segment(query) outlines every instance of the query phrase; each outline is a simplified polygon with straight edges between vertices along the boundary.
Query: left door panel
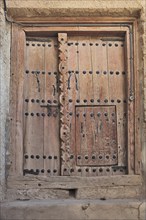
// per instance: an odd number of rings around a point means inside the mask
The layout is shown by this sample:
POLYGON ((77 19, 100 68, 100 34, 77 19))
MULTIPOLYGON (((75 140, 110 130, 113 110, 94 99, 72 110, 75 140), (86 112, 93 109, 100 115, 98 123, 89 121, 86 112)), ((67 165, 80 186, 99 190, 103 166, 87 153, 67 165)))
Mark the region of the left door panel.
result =
POLYGON ((24 127, 23 131, 24 155, 24 175, 30 174, 39 175, 44 175, 49 176, 60 175, 60 171, 59 132, 59 111, 58 88, 59 84, 58 65, 58 53, 57 38, 53 37, 43 39, 27 39, 25 49, 25 61, 24 84, 24 98, 23 102, 24 108, 24 127))

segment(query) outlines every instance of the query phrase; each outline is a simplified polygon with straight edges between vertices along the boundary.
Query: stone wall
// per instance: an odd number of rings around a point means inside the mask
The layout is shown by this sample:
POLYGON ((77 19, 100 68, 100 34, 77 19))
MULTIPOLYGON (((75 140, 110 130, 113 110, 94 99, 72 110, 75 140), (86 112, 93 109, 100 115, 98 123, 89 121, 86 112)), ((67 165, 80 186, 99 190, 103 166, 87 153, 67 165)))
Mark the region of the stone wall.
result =
POLYGON ((10 39, 11 25, 6 22, 5 19, 4 12, 2 6, 0 8, 0 199, 4 199, 5 185, 5 162, 6 146, 8 141, 7 134, 7 129, 8 129, 7 125, 9 110, 9 95, 10 75, 10 39))
MULTIPOLYGON (((87 0, 89 1, 81 0, 62 0, 64 1, 54 0, 49 1, 43 0, 23 0, 7 0, 8 15, 11 20, 15 20, 17 16, 17 20, 21 20, 20 17, 24 17, 28 18, 33 17, 38 17, 42 16, 46 17, 69 16, 93 16, 132 17, 138 17, 138 23, 140 36, 139 41, 139 50, 140 64, 139 73, 141 81, 141 88, 143 103, 143 117, 141 121, 142 129, 142 167, 145 180, 146 178, 146 122, 146 57, 146 14, 146 0, 111 0, 113 1, 105 0, 87 0)), ((1 125, 0 148, 0 198, 3 199, 5 194, 5 162, 6 148, 8 141, 8 128, 7 123, 9 119, 8 115, 9 111, 9 107, 10 69, 10 44, 11 26, 10 22, 6 22, 3 9, 3 5, 1 3, 0 10, 0 45, 1 49, 0 60, 0 100, 1 110, 0 115, 1 119, 0 120, 1 125)))

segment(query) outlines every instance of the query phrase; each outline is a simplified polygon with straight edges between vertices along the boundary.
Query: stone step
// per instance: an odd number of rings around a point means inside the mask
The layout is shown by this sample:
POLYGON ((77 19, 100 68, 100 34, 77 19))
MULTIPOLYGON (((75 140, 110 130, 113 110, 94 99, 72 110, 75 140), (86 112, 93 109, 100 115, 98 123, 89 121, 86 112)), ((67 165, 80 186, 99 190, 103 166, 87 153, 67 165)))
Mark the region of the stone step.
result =
POLYGON ((146 220, 146 202, 138 200, 126 199, 120 200, 122 199, 108 200, 85 200, 67 199, 63 200, 55 199, 51 199, 49 200, 39 200, 17 201, 11 201, 7 202, 7 201, 1 203, 0 216, 0 220, 87 220, 85 219, 92 220, 146 220))

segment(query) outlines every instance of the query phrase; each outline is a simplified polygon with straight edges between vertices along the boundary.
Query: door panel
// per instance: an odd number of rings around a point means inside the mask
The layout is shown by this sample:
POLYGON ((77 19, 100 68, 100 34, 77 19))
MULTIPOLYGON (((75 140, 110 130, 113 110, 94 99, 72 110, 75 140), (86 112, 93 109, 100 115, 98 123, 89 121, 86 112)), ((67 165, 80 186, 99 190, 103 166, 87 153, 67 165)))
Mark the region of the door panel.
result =
POLYGON ((109 40, 105 38, 92 36, 78 36, 74 37, 68 36, 67 45, 68 54, 67 59, 68 70, 64 76, 66 82, 65 86, 66 90, 65 96, 68 97, 65 104, 67 108, 68 121, 69 135, 67 138, 69 141, 68 157, 66 161, 66 167, 63 168, 63 175, 87 176, 110 175, 126 174, 126 165, 127 148, 126 150, 127 139, 126 134, 127 128, 126 124, 127 104, 125 60, 125 52, 123 40, 109 40))
POLYGON ((116 115, 115 106, 101 106, 95 107, 97 106, 93 106, 91 107, 76 107, 76 145, 77 161, 77 165, 88 166, 92 165, 95 166, 100 165, 104 166, 109 165, 116 165, 118 161, 117 158, 117 143, 116 120, 116 115))
POLYGON ((60 156, 59 133, 59 115, 58 92, 58 52, 56 38, 49 38, 48 41, 33 41, 29 40, 26 44, 26 67, 24 83, 24 174, 49 175, 53 176, 56 175, 60 175, 60 156))
POLYGON ((127 153, 127 139, 126 135, 127 131, 127 96, 126 85, 127 79, 125 67, 125 52, 124 43, 121 39, 116 41, 108 38, 96 36, 69 36, 65 33, 59 33, 58 38, 52 37, 45 40, 33 40, 29 39, 26 44, 26 52, 24 86, 24 175, 28 174, 52 176, 60 175, 83 176, 96 176, 125 174, 127 165, 126 163, 127 153))

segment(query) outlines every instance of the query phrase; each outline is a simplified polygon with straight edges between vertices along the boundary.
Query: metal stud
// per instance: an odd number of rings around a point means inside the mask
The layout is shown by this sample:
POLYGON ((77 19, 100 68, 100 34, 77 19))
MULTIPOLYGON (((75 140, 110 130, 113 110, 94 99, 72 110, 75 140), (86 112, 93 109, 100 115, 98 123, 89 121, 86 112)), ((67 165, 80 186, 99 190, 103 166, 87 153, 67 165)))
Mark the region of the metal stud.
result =
POLYGON ((82 43, 82 46, 86 46, 86 44, 84 43, 82 43))
POLYGON ((110 42, 109 44, 110 48, 112 45, 110 42))
POLYGON ((111 102, 114 103, 114 100, 112 98, 111 102))
POLYGON ((104 44, 103 42, 102 46, 106 46, 105 42, 104 44))
POLYGON ((35 44, 32 44, 32 46, 35 46, 35 44))
POLYGON ((27 155, 24 156, 26 160, 27 159, 30 157, 27 155))
POLYGON ((78 42, 74 44, 76 45, 76 46, 80 44, 78 42))
POLYGON ((69 99, 70 104, 72 101, 72 99, 69 99))
POLYGON ((96 170, 94 167, 92 170, 95 174, 96 170))
POLYGON ((94 99, 91 99, 90 102, 93 103, 94 101, 94 99))
POLYGON ((86 117, 86 113, 83 113, 83 116, 86 117))
POLYGON ((70 170, 71 173, 75 171, 74 170, 72 167, 70 170))
POLYGON ((88 155, 85 155, 85 159, 87 160, 88 159, 88 155))
POLYGON ((48 72, 48 75, 51 75, 51 72, 48 72))
POLYGON ((90 71, 89 70, 89 74, 92 74, 94 72, 90 71))
POLYGON ((29 72, 29 70, 24 71, 26 72, 27 75, 29 72))
POLYGON ((88 172, 89 172, 89 168, 86 168, 85 171, 88 172))
POLYGON ((92 159, 95 160, 96 156, 94 155, 92 155, 92 159))
POLYGON ((110 172, 110 169, 108 168, 105 170, 108 172, 110 172))
POLYGON ((36 99, 36 102, 39 103, 40 102, 39 99, 36 99))
POLYGON ((96 71, 96 74, 100 74, 100 71, 96 71))
POLYGON ((100 103, 100 99, 98 99, 97 102, 100 103))
POLYGON ((126 74, 125 71, 122 71, 122 74, 125 75, 126 74))
POLYGON ((83 74, 86 74, 86 71, 83 71, 83 74))
POLYGON ((98 111, 97 116, 100 117, 101 113, 99 112, 98 111))
POLYGON ((54 156, 54 159, 57 159, 57 156, 54 156))
POLYGON ((94 45, 98 46, 100 44, 97 43, 94 45))
POLYGON ((87 103, 87 100, 85 99, 82 101, 85 103, 87 103))
POLYGON ((102 73, 105 75, 108 73, 105 71, 102 73))
POLYGON ((79 74, 79 71, 75 71, 76 74, 79 74))
POLYGON ((49 169, 46 171, 49 173, 51 173, 51 170, 49 169))
POLYGON ((75 101, 78 103, 81 101, 78 99, 75 101))
POLYGON ((81 169, 78 169, 78 172, 81 172, 81 169))
POLYGON ((34 113, 31 113, 31 116, 34 116, 34 113))
POLYGON ((42 74, 45 74, 45 71, 42 71, 42 74))
POLYGON ((29 43, 26 43, 26 46, 29 46, 29 43))
POLYGON ((41 157, 38 155, 36 155, 36 159, 39 159, 41 157))
POLYGON ((102 155, 99 155, 99 159, 101 160, 103 158, 102 155))
POLYGON ((121 73, 118 71, 116 71, 116 75, 119 75, 121 73))
POLYGON ((122 101, 118 99, 117 98, 117 102, 120 103, 122 101))
POLYGON ((81 158, 80 154, 77 158, 80 160, 81 158))
POLYGON ((37 116, 40 116, 40 113, 36 113, 37 116))
POLYGON ((71 116, 74 114, 71 112, 68 114, 71 116))
POLYGON ((41 173, 44 173, 46 171, 43 169, 42 168, 41 173))
POLYGON ((94 44, 92 43, 88 44, 91 46, 94 44))
POLYGON ((52 103, 51 100, 47 100, 47 102, 51 104, 52 103))
POLYGON ((70 159, 73 159, 74 157, 74 155, 70 155, 70 159))
POLYGON ((29 99, 25 99, 25 102, 29 102, 29 99))
POLYGON ((90 116, 93 117, 94 115, 94 113, 90 113, 90 116))
POLYGON ((34 103, 36 101, 33 99, 31 99, 31 102, 34 103))
POLYGON ((77 113, 76 116, 79 117, 79 113, 77 113))
POLYGON ((101 168, 100 167, 99 172, 103 172, 103 169, 101 168))
POLYGON ((104 114, 107 118, 108 114, 106 111, 104 114))
POLYGON ((48 159, 52 159, 52 156, 48 156, 48 159))
POLYGON ((37 46, 42 46, 39 44, 37 44, 37 46))
POLYGON ((112 71, 110 71, 110 73, 112 76, 114 72, 112 71))
POLYGON ((57 170, 55 169, 52 171, 55 173, 57 173, 57 170))
POLYGON ((43 103, 45 103, 45 100, 43 99, 40 101, 43 103))
POLYGON ((106 103, 109 101, 106 99, 103 101, 106 103))
POLYGON ((28 116, 30 114, 27 112, 26 111, 25 116, 28 116))
POLYGON ((45 113, 40 114, 44 117, 45 115, 45 113))
POLYGON ((44 154, 43 159, 46 159, 46 156, 44 154))

